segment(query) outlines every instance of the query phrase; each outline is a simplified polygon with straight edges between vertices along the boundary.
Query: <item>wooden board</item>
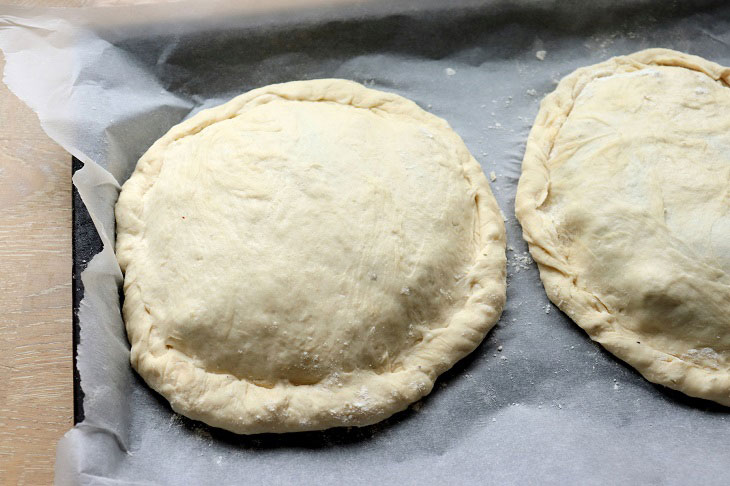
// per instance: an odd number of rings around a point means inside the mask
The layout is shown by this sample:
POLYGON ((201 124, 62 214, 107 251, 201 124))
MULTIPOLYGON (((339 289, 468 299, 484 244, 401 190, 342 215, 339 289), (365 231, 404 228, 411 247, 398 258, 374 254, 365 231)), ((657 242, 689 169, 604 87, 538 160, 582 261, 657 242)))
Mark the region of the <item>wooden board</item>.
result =
POLYGON ((34 113, 8 91, 6 85, 0 85, 0 234, 0 484, 51 484, 56 441, 72 424, 71 297, 71 225, 70 156, 44 134, 34 113))
MULTIPOLYGON (((44 134, 35 114, 0 83, 0 485, 43 485, 52 483, 56 442, 72 426, 71 253, 71 209, 70 156, 44 134)), ((12 1, 3 4, 77 6, 85 2, 70 0, 12 1)), ((0 62, 0 69, 4 69, 4 57, 0 62)))

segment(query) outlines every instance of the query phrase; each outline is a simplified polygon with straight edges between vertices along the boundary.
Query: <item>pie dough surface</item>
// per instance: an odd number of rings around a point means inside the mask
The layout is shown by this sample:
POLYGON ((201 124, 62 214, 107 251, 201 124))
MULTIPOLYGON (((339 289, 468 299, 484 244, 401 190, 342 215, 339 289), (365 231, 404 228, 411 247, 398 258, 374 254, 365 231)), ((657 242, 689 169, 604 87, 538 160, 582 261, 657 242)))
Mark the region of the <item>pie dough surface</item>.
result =
POLYGON ((600 344, 643 374, 647 379, 691 395, 730 405, 730 87, 730 70, 701 58, 665 49, 650 49, 577 70, 562 80, 554 92, 544 99, 528 140, 516 201, 516 211, 549 298, 600 344))
POLYGON ((430 392, 437 376, 476 348, 499 317, 505 300, 505 240, 503 220, 481 168, 448 123, 399 96, 366 88, 354 82, 330 79, 287 83, 259 88, 197 115, 171 129, 143 155, 121 193, 116 207, 118 260, 125 273, 123 311, 130 343, 132 364, 149 385, 167 398, 176 412, 237 433, 286 432, 372 424, 387 417, 430 392))

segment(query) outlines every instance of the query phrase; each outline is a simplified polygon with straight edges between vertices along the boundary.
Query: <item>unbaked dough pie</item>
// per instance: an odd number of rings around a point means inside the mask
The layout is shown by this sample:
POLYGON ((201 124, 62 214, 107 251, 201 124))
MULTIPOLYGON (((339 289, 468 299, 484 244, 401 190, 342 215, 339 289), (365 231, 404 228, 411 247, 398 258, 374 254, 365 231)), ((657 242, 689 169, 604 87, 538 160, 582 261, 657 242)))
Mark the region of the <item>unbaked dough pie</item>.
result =
POLYGON ((505 242, 503 221, 480 166, 448 123, 401 97, 342 80, 316 80, 267 86, 247 93, 175 126, 148 150, 123 188, 117 204, 117 257, 125 273, 123 310, 131 349, 131 362, 148 384, 168 399, 176 412, 239 433, 303 431, 339 426, 360 426, 380 421, 429 393, 437 376, 475 348, 499 317, 505 300, 505 242))
POLYGON ((648 379, 691 395, 730 405, 730 86, 730 69, 701 58, 665 49, 650 49, 577 70, 562 80, 555 91, 544 99, 528 140, 516 202, 516 211, 549 298, 600 344, 641 372, 648 379))

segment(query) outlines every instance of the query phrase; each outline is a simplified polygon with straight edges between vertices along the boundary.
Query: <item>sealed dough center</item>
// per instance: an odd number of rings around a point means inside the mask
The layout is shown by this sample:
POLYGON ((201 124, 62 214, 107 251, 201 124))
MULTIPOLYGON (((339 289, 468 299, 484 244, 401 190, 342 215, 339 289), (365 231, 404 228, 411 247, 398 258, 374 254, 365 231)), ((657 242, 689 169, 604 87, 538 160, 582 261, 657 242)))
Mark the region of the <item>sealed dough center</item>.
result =
POLYGON ((145 195, 145 206, 155 210, 155 222, 147 227, 147 251, 151 260, 170 263, 158 267, 145 292, 155 301, 178 303, 149 309, 160 324, 157 331, 169 346, 189 356, 207 369, 230 374, 268 386, 281 379, 296 384, 312 384, 336 371, 369 370, 376 373, 401 367, 402 352, 417 343, 432 326, 442 326, 453 306, 463 302, 465 271, 479 249, 471 235, 478 222, 474 194, 445 140, 404 117, 340 104, 275 99, 175 142, 165 156, 160 177, 145 195))

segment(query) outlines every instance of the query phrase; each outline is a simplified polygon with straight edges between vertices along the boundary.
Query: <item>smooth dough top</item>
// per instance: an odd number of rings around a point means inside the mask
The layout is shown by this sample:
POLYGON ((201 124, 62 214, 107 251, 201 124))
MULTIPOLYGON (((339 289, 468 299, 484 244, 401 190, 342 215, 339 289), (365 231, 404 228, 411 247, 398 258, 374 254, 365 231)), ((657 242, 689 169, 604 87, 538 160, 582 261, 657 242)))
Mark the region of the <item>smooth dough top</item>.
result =
POLYGON ((375 423, 429 393, 437 376, 475 348, 499 317, 505 300, 504 225, 482 170, 449 124, 402 97, 366 88, 354 82, 329 79, 278 84, 254 90, 175 126, 148 150, 123 188, 117 204, 117 255, 125 275, 124 315, 131 346, 131 362, 143 378, 169 400, 175 412, 239 433, 303 431, 375 423))
POLYGON ((730 405, 730 87, 730 70, 701 58, 665 49, 649 49, 578 70, 561 81, 555 91, 544 99, 527 144, 516 202, 517 215, 550 299, 597 341, 641 372, 648 379, 691 395, 730 405))

